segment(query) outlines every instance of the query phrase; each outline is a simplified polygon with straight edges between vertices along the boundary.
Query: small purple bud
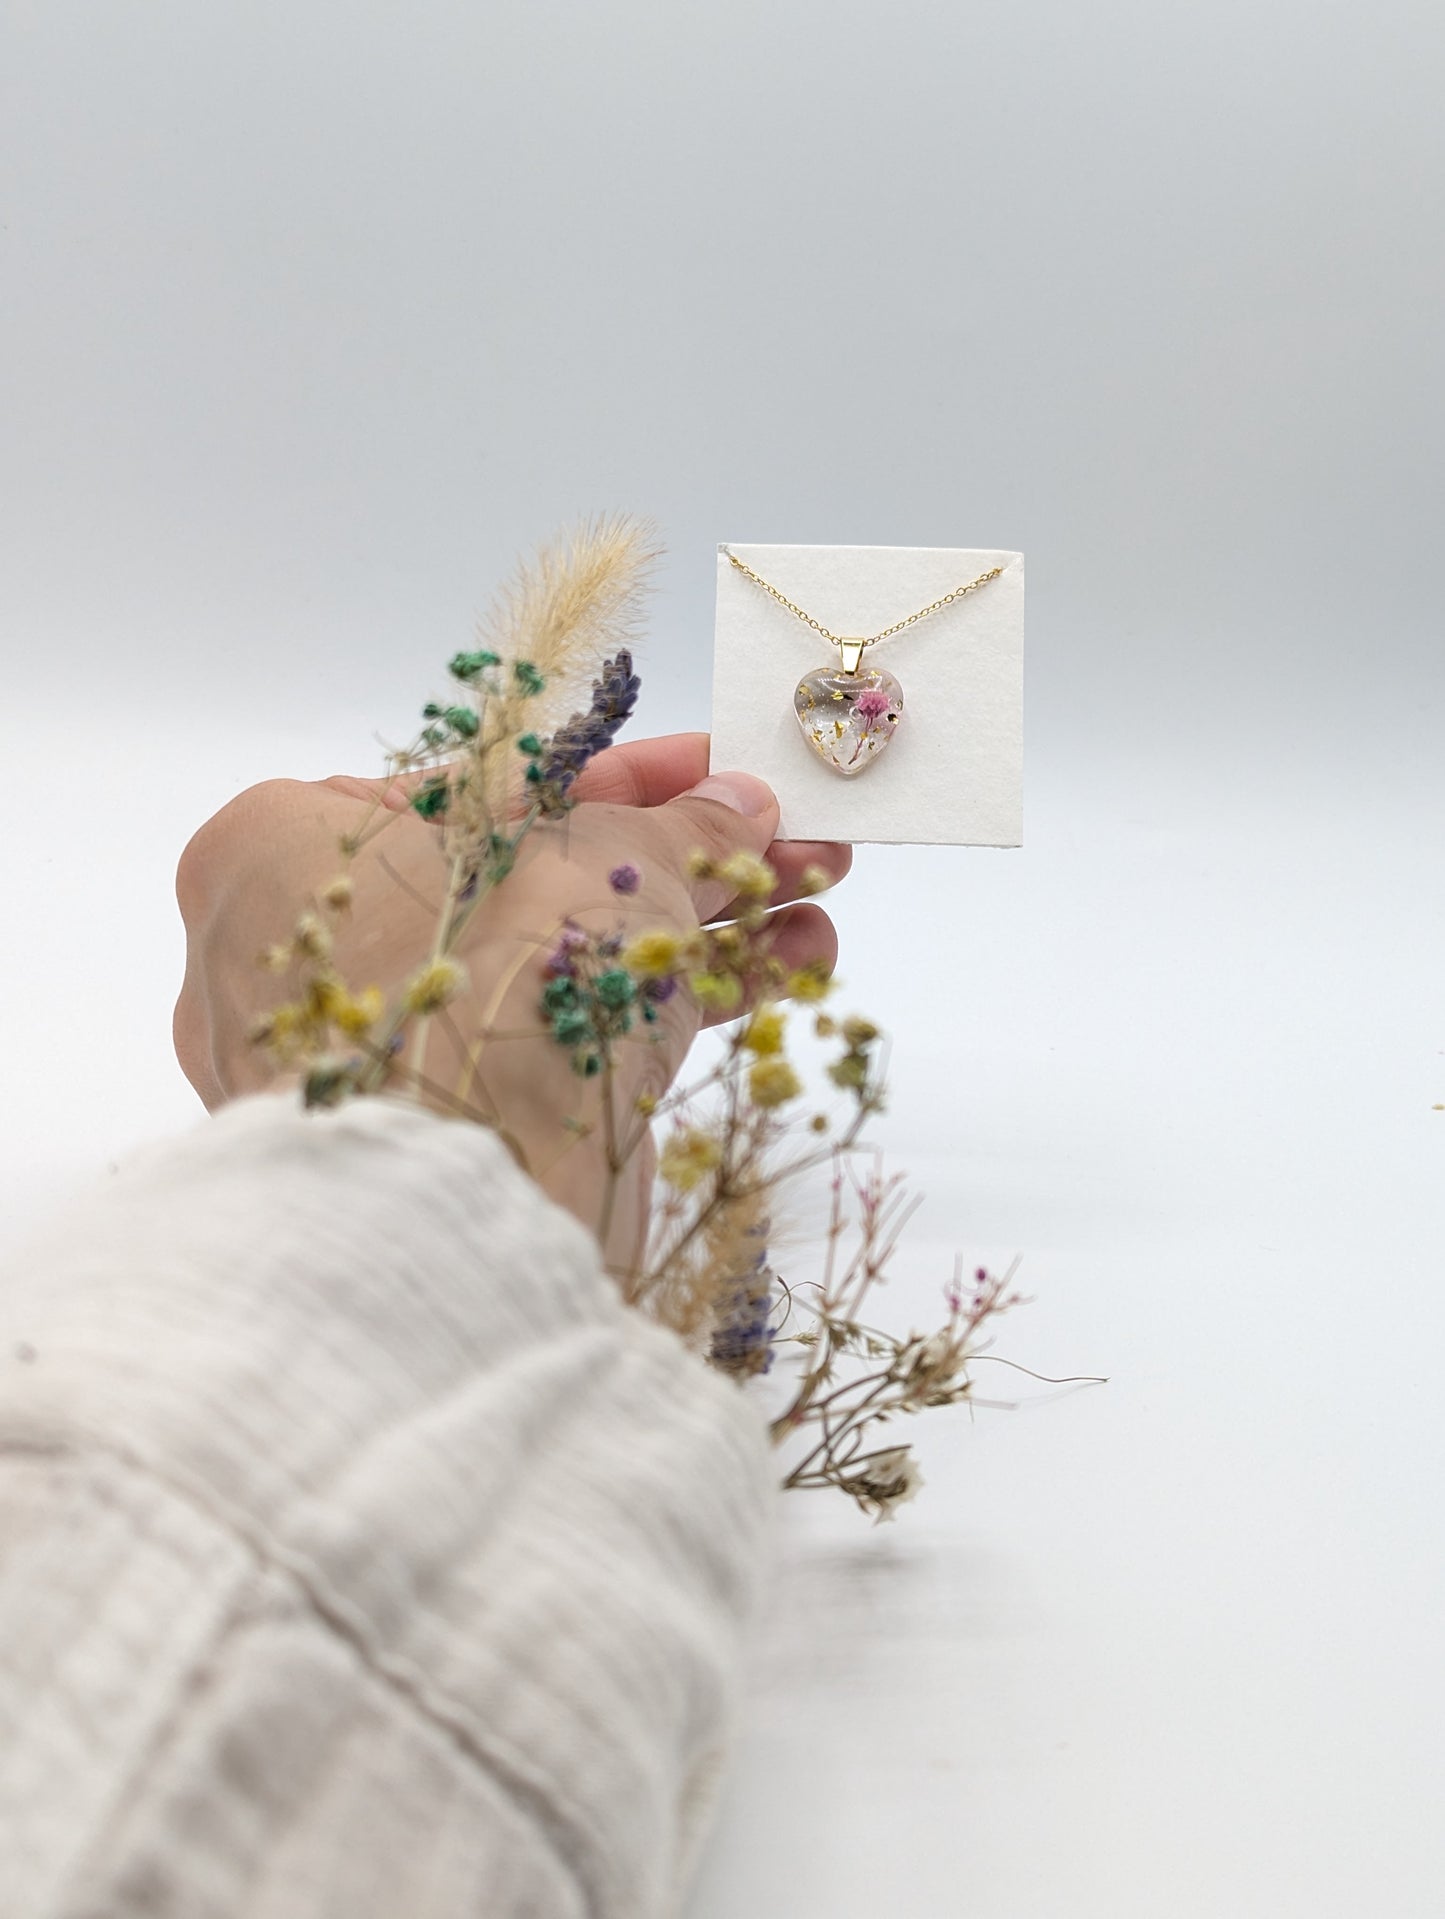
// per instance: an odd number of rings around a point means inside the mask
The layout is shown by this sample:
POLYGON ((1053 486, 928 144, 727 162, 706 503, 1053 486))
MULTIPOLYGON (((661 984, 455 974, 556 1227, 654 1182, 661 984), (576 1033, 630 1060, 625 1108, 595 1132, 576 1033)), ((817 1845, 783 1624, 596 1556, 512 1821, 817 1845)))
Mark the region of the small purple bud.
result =
POLYGON ((609 873, 609 884, 613 891, 621 895, 632 895, 638 891, 642 876, 637 866, 629 862, 620 865, 609 873))
POLYGON ((548 957, 545 970, 549 977, 576 977, 575 953, 587 945, 588 937, 584 930, 569 921, 563 928, 556 946, 548 957))

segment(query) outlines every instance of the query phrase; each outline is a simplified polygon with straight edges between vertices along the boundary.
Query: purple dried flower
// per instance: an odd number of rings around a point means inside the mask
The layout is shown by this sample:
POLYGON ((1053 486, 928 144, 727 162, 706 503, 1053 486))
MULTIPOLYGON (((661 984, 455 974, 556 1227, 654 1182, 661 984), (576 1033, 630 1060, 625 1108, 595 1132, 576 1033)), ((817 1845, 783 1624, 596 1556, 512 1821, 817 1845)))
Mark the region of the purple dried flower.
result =
POLYGON ((588 944, 588 936, 584 930, 569 921, 563 927, 557 944, 548 957, 544 969, 548 977, 575 977, 576 971, 575 955, 577 951, 588 944))
POLYGON ((627 861, 612 870, 609 875, 609 884, 613 891, 621 895, 631 895, 637 892, 641 884, 642 876, 638 866, 627 861))
POLYGON ((676 993, 678 981, 675 975, 661 977, 649 977, 642 982, 641 990, 644 997, 655 1004, 664 1004, 676 993))
POLYGON ((591 705, 587 712, 570 717, 544 745, 542 755, 527 769, 527 780, 534 788, 543 814, 555 815, 568 809, 568 793, 577 776, 596 754, 610 746, 617 733, 632 715, 640 689, 640 679, 633 671, 630 651, 621 648, 615 658, 604 661, 600 677, 594 682, 591 705))
MULTIPOLYGON (((774 1328, 772 1322, 774 1274, 768 1264, 765 1245, 757 1254, 747 1274, 740 1276, 735 1290, 724 1307, 711 1341, 708 1356, 710 1363, 719 1370, 739 1376, 767 1373, 772 1365, 774 1328)), ((766 1237, 766 1226, 750 1228, 750 1237, 766 1237)))

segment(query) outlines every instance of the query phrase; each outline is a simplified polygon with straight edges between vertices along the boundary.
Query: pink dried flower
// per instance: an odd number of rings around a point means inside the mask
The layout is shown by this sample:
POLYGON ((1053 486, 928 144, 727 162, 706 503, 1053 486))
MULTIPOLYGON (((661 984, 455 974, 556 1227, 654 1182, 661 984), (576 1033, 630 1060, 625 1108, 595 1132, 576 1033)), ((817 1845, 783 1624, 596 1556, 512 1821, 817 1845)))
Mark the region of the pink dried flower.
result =
POLYGON ((854 703, 854 712, 869 724, 885 715, 890 707, 887 695, 879 689, 873 688, 864 691, 854 703))
POLYGON ((562 929, 556 946, 548 956, 545 967, 546 975, 551 978, 576 976, 575 953, 588 944, 588 936, 584 930, 569 921, 562 929))

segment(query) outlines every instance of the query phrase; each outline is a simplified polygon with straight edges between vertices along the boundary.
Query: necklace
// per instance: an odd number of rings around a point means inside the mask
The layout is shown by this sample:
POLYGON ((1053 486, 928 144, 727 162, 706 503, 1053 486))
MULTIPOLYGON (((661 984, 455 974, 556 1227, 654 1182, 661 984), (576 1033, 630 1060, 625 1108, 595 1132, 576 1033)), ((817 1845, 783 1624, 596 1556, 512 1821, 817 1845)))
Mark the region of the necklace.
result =
POLYGON ((863 638, 836 635, 788 599, 725 547, 721 548, 733 565, 840 652, 841 669, 819 668, 804 675, 794 693, 794 710, 806 742, 827 766, 845 777, 855 777, 871 766, 891 742, 903 710, 903 691, 896 677, 882 668, 862 668, 864 650, 901 632, 999 576, 1004 569, 997 566, 878 633, 863 638))

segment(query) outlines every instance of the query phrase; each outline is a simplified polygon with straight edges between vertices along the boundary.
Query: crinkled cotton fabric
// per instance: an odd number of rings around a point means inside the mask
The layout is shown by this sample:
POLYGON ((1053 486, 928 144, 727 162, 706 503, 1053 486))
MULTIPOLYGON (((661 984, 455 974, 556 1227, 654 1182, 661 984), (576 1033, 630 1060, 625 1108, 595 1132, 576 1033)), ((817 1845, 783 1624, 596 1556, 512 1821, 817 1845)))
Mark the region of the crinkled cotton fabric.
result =
POLYGON ((675 1912, 710 1813, 731 1732, 735 1677, 766 1562, 776 1492, 763 1421, 736 1388, 618 1300, 588 1235, 520 1171, 493 1134, 386 1096, 307 1114, 292 1095, 241 1099, 181 1137, 147 1147, 7 1259, 0 1288, 0 1904, 5 1919, 445 1919, 460 1915, 639 1918, 675 1912))

